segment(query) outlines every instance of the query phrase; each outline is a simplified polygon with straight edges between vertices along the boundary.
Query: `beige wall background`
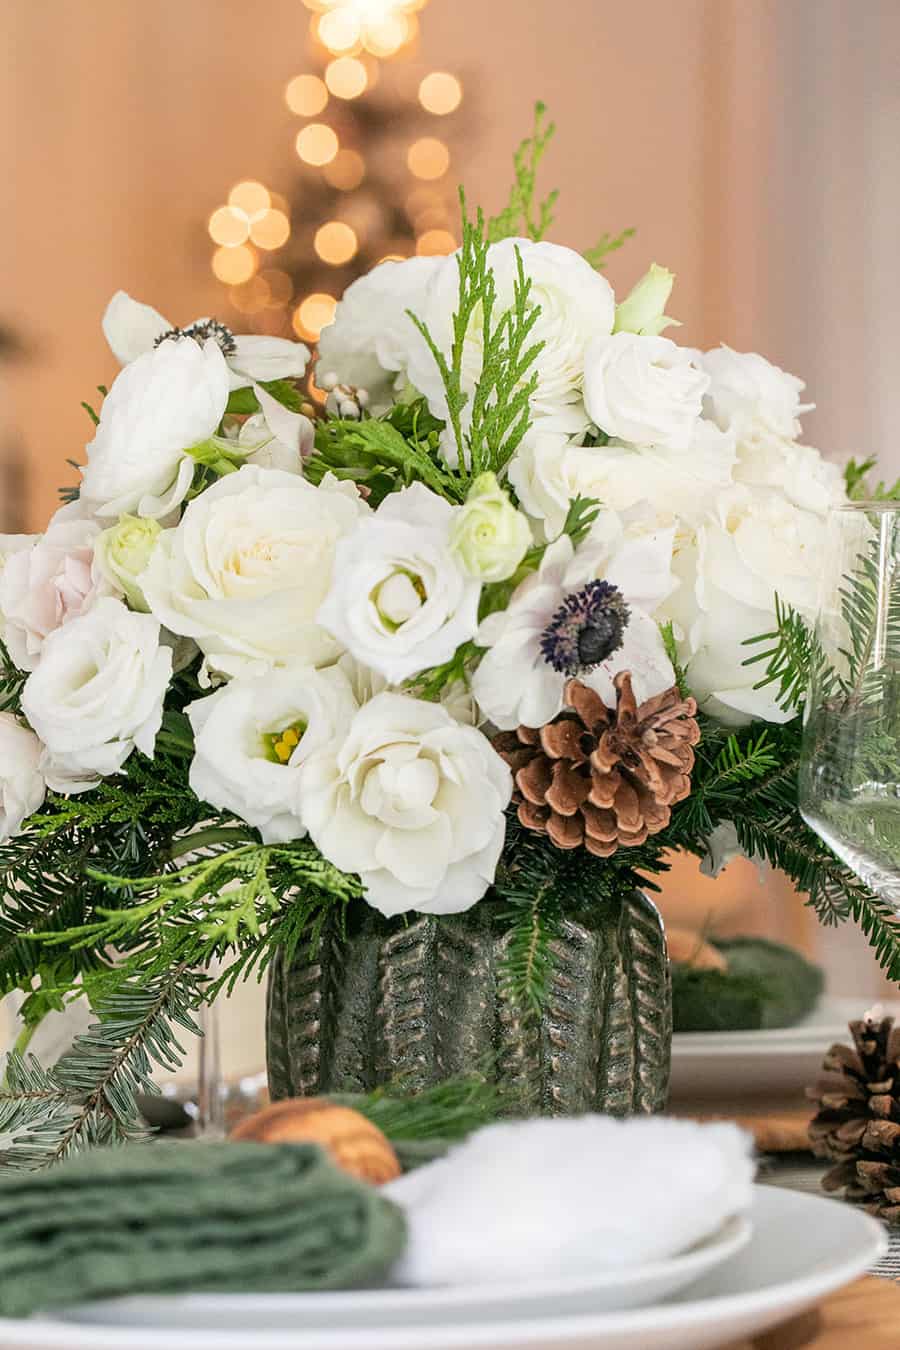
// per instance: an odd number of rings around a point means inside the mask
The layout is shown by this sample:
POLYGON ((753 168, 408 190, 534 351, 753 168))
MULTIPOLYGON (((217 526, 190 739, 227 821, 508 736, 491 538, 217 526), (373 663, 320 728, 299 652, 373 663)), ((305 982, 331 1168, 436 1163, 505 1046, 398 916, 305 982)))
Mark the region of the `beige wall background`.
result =
MULTIPOLYGON (((684 320, 684 341, 758 349, 805 378, 818 407, 807 423, 811 439, 836 458, 878 450, 888 471, 900 472, 900 269, 896 264, 900 221, 900 4, 895 0, 598 0, 433 0, 422 13, 417 64, 459 72, 475 109, 471 135, 450 169, 468 184, 470 199, 496 207, 507 183, 510 151, 528 126, 535 97, 546 100, 559 128, 545 183, 562 189, 554 238, 585 247, 603 230, 635 225, 638 237, 612 261, 610 279, 625 288, 655 259, 679 274, 673 310, 684 320)), ((14 325, 30 347, 29 358, 8 367, 0 396, 0 444, 22 448, 28 472, 12 503, 35 529, 52 509, 67 457, 79 458, 90 429, 79 402, 115 373, 98 326, 108 296, 122 286, 180 321, 217 310, 221 296, 209 268, 205 220, 234 181, 249 175, 286 191, 293 177, 295 123, 282 100, 286 80, 305 69, 307 10, 296 0, 0 0, 5 66, 0 84, 1 261, 0 320, 14 325)), ((712 908, 827 951, 835 987, 875 987, 878 978, 863 943, 850 931, 813 936, 806 917, 771 885, 759 890, 751 869, 737 870, 714 894, 682 870, 673 891, 698 915, 712 908)))

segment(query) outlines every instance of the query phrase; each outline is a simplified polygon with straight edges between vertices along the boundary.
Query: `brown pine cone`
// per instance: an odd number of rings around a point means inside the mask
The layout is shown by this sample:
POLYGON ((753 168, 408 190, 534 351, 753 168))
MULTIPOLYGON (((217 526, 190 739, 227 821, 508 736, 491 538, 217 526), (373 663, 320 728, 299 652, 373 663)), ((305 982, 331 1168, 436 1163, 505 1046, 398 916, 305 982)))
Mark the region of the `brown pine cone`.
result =
POLYGON ((892 1223, 900 1223, 900 1028, 894 1028, 893 1019, 870 1013, 864 1020, 849 1023, 855 1046, 833 1045, 824 1059, 822 1077, 806 1095, 820 1105, 808 1129, 813 1152, 836 1163, 821 1181, 826 1191, 844 1190, 845 1198, 892 1223))
POLYGON ((669 824, 672 805, 689 795, 694 758, 692 747, 701 739, 693 698, 683 699, 675 686, 637 707, 628 671, 616 676, 617 709, 608 710, 597 693, 574 678, 566 684, 565 701, 569 708, 540 729, 520 726, 517 731, 500 733, 492 743, 514 772, 519 819, 525 827, 547 833, 555 846, 569 850, 583 844, 592 854, 607 858, 619 847, 637 846, 669 824))

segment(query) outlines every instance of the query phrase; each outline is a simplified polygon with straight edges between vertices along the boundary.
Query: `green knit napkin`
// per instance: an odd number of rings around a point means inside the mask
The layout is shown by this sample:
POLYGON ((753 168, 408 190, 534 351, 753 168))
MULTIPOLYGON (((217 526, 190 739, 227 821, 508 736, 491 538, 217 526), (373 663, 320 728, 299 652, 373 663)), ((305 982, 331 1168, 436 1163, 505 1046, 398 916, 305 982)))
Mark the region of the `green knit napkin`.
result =
POLYGON ((162 1143, 88 1152, 42 1173, 16 1173, 0 1178, 0 1315, 15 1317, 94 1299, 141 1293, 296 1291, 346 1288, 379 1283, 405 1247, 406 1233, 402 1212, 375 1189, 339 1171, 316 1146, 243 1143, 162 1143))

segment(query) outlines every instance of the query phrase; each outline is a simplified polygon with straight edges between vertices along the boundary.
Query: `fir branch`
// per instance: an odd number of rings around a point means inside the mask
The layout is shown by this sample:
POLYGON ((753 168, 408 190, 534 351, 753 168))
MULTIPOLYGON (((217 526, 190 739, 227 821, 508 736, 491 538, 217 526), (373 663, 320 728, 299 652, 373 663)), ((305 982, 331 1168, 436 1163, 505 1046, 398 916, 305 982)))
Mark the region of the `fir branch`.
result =
POLYGON ((900 478, 888 485, 883 479, 874 484, 870 482, 869 475, 877 464, 876 456, 870 456, 860 462, 851 458, 844 467, 844 477, 848 500, 856 502, 900 501, 900 478))
POLYGON ((514 155, 514 180, 507 204, 487 225, 487 241, 493 243, 508 237, 523 235, 535 241, 543 239, 553 220, 553 210, 559 193, 555 189, 534 208, 538 169, 555 131, 555 124, 545 122, 546 107, 541 101, 535 104, 533 134, 521 142, 514 155))
POLYGON ((635 227, 628 227, 615 237, 605 232, 596 244, 584 252, 585 260, 596 270, 603 270, 610 254, 620 249, 636 232, 635 227))
POLYGON ((784 712, 801 711, 813 676, 824 673, 826 663, 819 643, 813 631, 799 613, 775 594, 776 628, 770 632, 745 640, 745 646, 758 646, 770 644, 743 662, 745 668, 765 662, 765 673, 753 686, 756 691, 776 684, 776 700, 784 712))
POLYGON ((366 488, 375 507, 390 492, 419 481, 455 505, 465 500, 467 480, 450 471, 440 461, 437 449, 437 436, 408 440, 392 423, 390 419, 367 418, 361 421, 330 420, 319 423, 316 430, 316 450, 305 467, 305 477, 317 485, 329 471, 340 479, 351 480, 366 488))

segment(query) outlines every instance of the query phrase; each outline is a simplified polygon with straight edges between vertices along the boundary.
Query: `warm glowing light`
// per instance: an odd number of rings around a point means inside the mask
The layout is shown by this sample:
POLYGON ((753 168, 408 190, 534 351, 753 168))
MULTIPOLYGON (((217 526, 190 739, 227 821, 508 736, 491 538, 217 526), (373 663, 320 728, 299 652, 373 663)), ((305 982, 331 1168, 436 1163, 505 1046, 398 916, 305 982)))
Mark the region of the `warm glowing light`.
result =
POLYGON ((250 237, 255 244, 264 249, 271 250, 282 247, 290 235, 290 221, 284 212, 275 209, 271 209, 250 225, 250 237))
POLYGON ((342 149, 329 164, 324 167, 323 174, 329 185, 341 191, 352 191, 362 182, 365 176, 365 162, 360 154, 352 150, 342 149))
POLYGON ((290 276, 282 270, 273 268, 264 271, 259 274, 261 280, 265 281, 269 291, 268 305, 276 307, 282 307, 287 305, 293 297, 293 282, 290 276))
POLYGON ((461 102, 463 91, 459 80, 450 73, 435 71, 424 77, 419 87, 419 99, 422 105, 427 111, 436 115, 446 115, 456 110, 461 102))
POLYGON ((229 206, 222 206, 211 214, 208 224, 208 231, 214 242, 225 247, 234 247, 246 242, 249 232, 249 222, 245 213, 240 212, 229 206))
POLYGON ((237 184, 231 189, 228 200, 230 206, 245 213, 251 221, 269 209, 271 202, 270 194, 263 184, 254 180, 245 180, 237 184))
POLYGON ((329 11, 321 16, 317 25, 317 33, 321 43, 334 53, 342 53, 350 51, 358 45, 361 34, 361 25, 359 17, 349 7, 329 11))
POLYGON ((291 111, 300 116, 310 117, 320 114, 328 103, 328 91, 324 82, 317 76, 310 74, 302 74, 293 78, 286 87, 285 96, 287 104, 291 111))
POLYGON ((331 127, 322 123, 310 123, 299 132, 296 139, 296 149, 300 159, 311 165, 320 167, 329 163, 335 158, 339 149, 338 136, 331 127))
POLYGON ((354 57, 346 56, 337 58, 330 62, 325 71, 324 78, 329 91, 337 97, 348 100, 356 98, 366 90, 369 75, 363 62, 354 57))
POLYGON ((411 38, 411 22, 405 15, 398 13, 390 13, 381 22, 366 23, 363 39, 365 47, 372 55, 382 58, 390 58, 411 38))
POLYGON ((329 221, 317 230, 314 239, 315 251, 324 262, 334 266, 340 266, 351 260, 358 250, 358 238, 353 228, 341 221, 329 221))
POLYGON ((257 259, 254 250, 245 244, 234 247, 219 247, 212 257, 212 270, 219 280, 229 285, 237 285, 247 281, 254 275, 257 265, 257 259))
POLYGON ((457 247, 456 241, 452 233, 445 229, 429 229, 417 239, 416 251, 419 256, 438 256, 452 253, 457 247))
POLYGON ((270 301, 270 291, 268 283, 262 275, 258 275, 232 288, 229 299, 233 306, 242 314, 255 314, 266 308, 270 301))
POLYGON ((416 177, 427 180, 433 180, 441 177, 448 171, 450 160, 449 150, 443 142, 435 138, 425 137, 413 143, 407 152, 407 162, 410 172, 416 177))
POLYGON ((317 340, 323 328, 333 321, 337 302, 334 297, 326 293, 315 293, 306 297, 293 313, 292 322, 295 332, 302 338, 312 341, 317 340))

